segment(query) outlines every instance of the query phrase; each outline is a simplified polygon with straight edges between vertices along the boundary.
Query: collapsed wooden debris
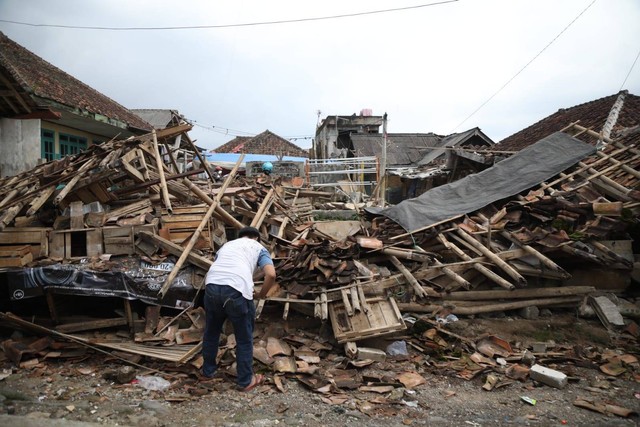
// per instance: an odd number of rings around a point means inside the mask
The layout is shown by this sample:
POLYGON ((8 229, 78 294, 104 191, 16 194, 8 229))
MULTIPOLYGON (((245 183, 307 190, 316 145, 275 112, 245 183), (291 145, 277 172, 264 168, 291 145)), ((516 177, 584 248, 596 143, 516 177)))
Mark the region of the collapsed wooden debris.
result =
MULTIPOLYGON (((298 180, 287 182, 277 178, 236 176, 241 159, 222 182, 214 181, 205 158, 200 170, 180 171, 167 142, 190 128, 186 124, 139 137, 92 146, 87 151, 38 166, 27 173, 0 180, 0 268, 5 266, 13 302, 31 296, 45 296, 57 330, 72 332, 81 326, 60 323, 55 310, 54 295, 72 293, 83 285, 76 278, 75 269, 113 271, 120 257, 128 262, 123 274, 135 284, 122 291, 102 290, 93 296, 113 296, 181 309, 194 306, 206 272, 217 249, 240 227, 250 225, 258 228, 277 265, 278 285, 256 308, 259 316, 267 305, 281 307, 284 320, 292 309, 331 323, 335 340, 342 345, 405 330, 404 313, 471 315, 533 307, 575 307, 596 290, 593 286, 575 286, 570 278, 586 266, 628 272, 634 263, 610 245, 628 238, 627 229, 630 223, 637 224, 640 196, 639 151, 640 131, 615 141, 607 140, 607 147, 551 180, 523 194, 410 233, 385 216, 367 217, 360 211, 357 220, 333 229, 313 220, 313 207, 330 204, 333 193, 308 189, 298 180), (11 276, 17 271, 28 271, 29 280, 11 276), (184 285, 179 295, 169 294, 184 285), (65 280, 52 277, 65 274, 65 280)), ((195 344, 179 356, 158 351, 159 336, 143 338, 135 328, 131 306, 125 303, 125 315, 120 318, 84 322, 83 330, 127 325, 135 343, 110 344, 113 349, 168 360, 187 362, 197 353, 200 329, 179 333, 172 345, 195 344)), ((577 137, 590 131, 575 123, 564 130, 577 137)), ((166 326, 165 335, 175 333, 173 326, 166 326)))

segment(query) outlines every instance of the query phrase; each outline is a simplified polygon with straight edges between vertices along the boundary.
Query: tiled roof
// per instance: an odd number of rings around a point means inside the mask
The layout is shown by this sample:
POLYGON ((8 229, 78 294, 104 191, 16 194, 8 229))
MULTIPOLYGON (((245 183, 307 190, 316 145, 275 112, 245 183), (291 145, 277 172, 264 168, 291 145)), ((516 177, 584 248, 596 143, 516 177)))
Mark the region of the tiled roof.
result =
MULTIPOLYGON (((601 131, 619 94, 615 94, 572 107, 560 109, 555 113, 520 131, 504 139, 494 146, 494 150, 519 151, 553 133, 561 130, 574 122, 579 121, 579 125, 593 130, 597 132, 601 131)), ((640 124, 640 97, 632 94, 626 94, 622 108, 612 132, 612 137, 622 130, 640 124)), ((595 138, 585 136, 580 139, 589 142, 595 142, 595 138)))
POLYGON ((151 126, 139 117, 121 105, 41 58, 12 40, 0 31, 0 67, 24 90, 34 96, 44 100, 49 100, 73 108, 79 108, 94 114, 99 114, 125 123, 131 127, 146 130, 151 130, 151 126))
MULTIPOLYGON (((439 145, 443 137, 432 133, 389 133, 387 136, 387 165, 392 166, 406 166, 414 164, 420 160, 435 147, 439 145)), ((359 157, 380 155, 382 150, 382 141, 383 135, 379 133, 366 134, 354 133, 350 135, 354 150, 354 156, 359 157)))
POLYGON ((289 141, 267 130, 253 137, 237 137, 215 149, 216 153, 235 153, 258 154, 269 154, 279 156, 279 155, 297 157, 309 157, 308 150, 303 149, 289 141))

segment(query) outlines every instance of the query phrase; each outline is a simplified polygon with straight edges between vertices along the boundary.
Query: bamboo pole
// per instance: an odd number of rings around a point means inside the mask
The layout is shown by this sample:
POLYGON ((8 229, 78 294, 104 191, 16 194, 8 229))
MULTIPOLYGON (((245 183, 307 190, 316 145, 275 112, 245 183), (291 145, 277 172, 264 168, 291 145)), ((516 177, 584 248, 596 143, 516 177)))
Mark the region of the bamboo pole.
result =
POLYGON ((431 262, 432 258, 428 255, 421 253, 409 250, 405 250, 398 248, 394 248, 388 247, 380 250, 381 253, 391 256, 404 259, 417 261, 425 263, 431 262))
POLYGON ((173 211, 170 200, 166 181, 164 171, 164 165, 159 151, 158 142, 155 129, 152 131, 153 139, 153 150, 155 158, 157 165, 158 172, 160 179, 160 184, 164 203, 165 207, 170 215, 171 215, 173 211))
MULTIPOLYGON (((514 310, 526 307, 534 306, 541 307, 565 304, 577 304, 582 300, 583 296, 566 296, 568 297, 546 298, 491 304, 484 304, 480 306, 463 306, 454 307, 450 309, 453 314, 462 315, 470 315, 493 312, 499 311, 514 310)), ((430 313, 442 307, 438 305, 423 305, 415 303, 399 303, 398 306, 403 312, 430 313)))
POLYGON ((444 300, 476 301, 483 300, 515 299, 539 298, 543 297, 572 296, 588 294, 597 291, 593 286, 567 286, 565 287, 533 288, 523 289, 516 289, 511 291, 503 290, 472 291, 456 292, 441 295, 444 300))
MULTIPOLYGON (((472 263, 473 269, 475 269, 489 279, 506 289, 511 290, 515 289, 514 285, 495 273, 479 262, 472 263)), ((452 251, 461 258, 465 261, 472 261, 472 258, 454 244, 446 239, 446 238, 441 232, 437 237, 440 242, 448 249, 452 251)))
POLYGON ((525 278, 521 275, 498 256, 492 252, 463 230, 458 227, 457 232, 462 238, 488 258, 522 286, 526 286, 527 282, 525 278))
POLYGON ((402 274, 405 278, 412 286, 418 297, 422 297, 426 298, 427 294, 426 292, 417 280, 405 266, 394 256, 388 255, 387 257, 402 274))
POLYGON ((194 246, 202 231, 207 224, 213 213, 216 207, 222 198, 226 189, 233 179, 244 157, 243 153, 239 158, 232 170, 221 187, 214 201, 206 213, 198 227, 194 232, 188 244, 185 248, 182 254, 171 271, 162 287, 158 293, 158 297, 161 299, 165 296, 166 292, 175 278, 194 246))
POLYGON ((504 238, 522 248, 528 253, 538 259, 543 265, 552 270, 562 274, 563 278, 567 279, 571 277, 571 275, 553 261, 532 247, 528 245, 521 243, 509 233, 506 231, 502 231, 501 234, 504 238))

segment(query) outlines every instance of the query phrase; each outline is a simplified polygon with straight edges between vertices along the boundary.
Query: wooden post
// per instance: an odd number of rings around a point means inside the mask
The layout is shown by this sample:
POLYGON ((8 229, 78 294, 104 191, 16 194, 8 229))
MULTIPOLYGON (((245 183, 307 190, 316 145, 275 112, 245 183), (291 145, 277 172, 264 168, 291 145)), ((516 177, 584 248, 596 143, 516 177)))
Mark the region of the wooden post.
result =
POLYGON ((380 166, 380 181, 381 203, 381 207, 384 207, 386 204, 386 179, 387 157, 387 113, 385 112, 383 116, 383 125, 382 146, 380 166))
POLYGON ((233 179, 244 157, 243 153, 239 158, 236 164, 221 187, 214 201, 209 208, 198 227, 194 232, 187 246, 173 268, 162 287, 158 293, 158 297, 161 299, 165 296, 166 292, 177 275, 180 269, 184 263, 199 237, 202 231, 207 224, 221 199, 226 189, 233 179))
POLYGON ((172 214, 172 208, 170 200, 166 181, 164 171, 164 165, 159 151, 158 142, 155 129, 152 131, 153 139, 153 145, 154 153, 157 165, 158 173, 160 178, 160 182, 163 199, 165 207, 170 215, 172 214))

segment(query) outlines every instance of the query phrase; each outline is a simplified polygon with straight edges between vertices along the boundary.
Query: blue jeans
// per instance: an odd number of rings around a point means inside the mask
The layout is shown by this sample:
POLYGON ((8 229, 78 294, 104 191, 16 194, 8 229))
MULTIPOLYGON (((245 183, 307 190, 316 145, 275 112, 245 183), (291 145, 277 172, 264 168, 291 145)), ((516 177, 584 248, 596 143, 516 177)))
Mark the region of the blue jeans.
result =
POLYGON ((213 377, 218 367, 216 361, 219 345, 220 336, 224 321, 228 318, 232 324, 236 340, 237 385, 241 387, 245 387, 250 384, 253 374, 253 336, 255 312, 254 301, 245 299, 240 292, 229 286, 207 284, 204 299, 204 303, 206 314, 206 322, 204 334, 202 351, 204 362, 202 370, 204 375, 213 377))

